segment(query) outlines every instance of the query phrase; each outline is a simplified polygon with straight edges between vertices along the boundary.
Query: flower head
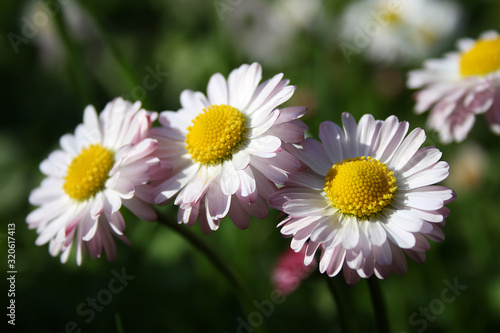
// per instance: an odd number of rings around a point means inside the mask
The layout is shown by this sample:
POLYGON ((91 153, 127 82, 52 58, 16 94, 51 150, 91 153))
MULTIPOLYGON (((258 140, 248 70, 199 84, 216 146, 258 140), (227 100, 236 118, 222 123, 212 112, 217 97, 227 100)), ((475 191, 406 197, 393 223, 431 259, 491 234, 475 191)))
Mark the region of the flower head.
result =
POLYGON ((264 0, 255 0, 251 1, 239 1, 237 10, 228 10, 224 3, 218 3, 215 7, 222 24, 224 24, 229 37, 234 45, 239 49, 243 50, 244 54, 264 65, 271 66, 283 65, 295 57, 294 48, 296 44, 295 40, 301 31, 308 31, 313 27, 317 28, 322 25, 318 21, 323 8, 320 0, 277 0, 272 2, 264 0))
POLYGON ((432 52, 451 34, 458 24, 460 15, 460 7, 454 2, 449 1, 423 0, 416 1, 408 0, 391 1, 387 0, 361 0, 351 2, 346 8, 341 20, 343 40, 339 45, 349 61, 349 55, 363 51, 370 60, 386 63, 405 63, 419 61, 427 56, 432 52))
POLYGON ((332 122, 325 122, 320 125, 319 136, 322 142, 309 138, 304 140, 301 146, 288 145, 289 151, 303 162, 304 170, 291 176, 285 186, 273 194, 270 201, 272 206, 289 215, 280 225, 283 236, 293 236, 290 247, 298 252, 305 246, 305 265, 311 263, 318 248, 322 251, 319 266, 320 271, 331 276, 337 275, 342 268, 347 282, 351 284, 375 274, 378 278, 386 278, 392 270, 397 274, 404 274, 408 268, 404 253, 417 262, 425 262, 425 252, 430 248, 426 238, 436 241, 444 240, 443 227, 445 218, 450 211, 444 206, 456 197, 451 189, 434 184, 448 177, 448 164, 439 160, 442 152, 433 147, 420 148, 425 139, 424 130, 417 128, 407 135, 408 123, 399 121, 394 115, 383 121, 377 121, 370 115, 363 116, 358 125, 350 114, 344 112, 342 119, 344 130, 332 122))
POLYGON ((182 110, 161 112, 159 120, 163 127, 151 129, 151 135, 159 141, 158 155, 160 159, 173 165, 172 175, 156 184, 156 203, 161 204, 176 196, 175 204, 179 206, 178 221, 193 225, 199 218, 204 233, 218 229, 221 219, 228 214, 237 227, 243 229, 249 226, 249 215, 262 218, 268 214, 267 198, 276 188, 274 183, 283 184, 288 178, 288 173, 297 171, 300 165, 297 159, 281 148, 283 142, 295 143, 301 141, 307 128, 299 119, 305 112, 305 107, 276 108, 292 96, 295 87, 288 85, 288 80, 282 80, 283 74, 278 74, 271 79, 259 84, 261 77, 261 66, 255 63, 251 65, 243 65, 231 72, 227 80, 220 74, 213 75, 208 84, 206 97, 203 93, 186 90, 181 93, 182 110))
POLYGON ((67 134, 60 138, 61 149, 54 151, 40 165, 41 172, 46 175, 40 186, 32 191, 29 199, 31 204, 40 206, 28 215, 26 219, 30 228, 36 228, 39 235, 35 244, 40 245, 50 242, 49 252, 54 256, 62 252, 61 261, 66 262, 75 238, 77 246, 77 263, 81 265, 82 253, 87 251, 93 258, 100 257, 103 247, 109 260, 113 260, 116 252, 112 235, 128 243, 124 235, 125 223, 120 211, 122 204, 142 219, 153 221, 156 217, 155 211, 146 203, 152 201, 148 183, 153 173, 157 174, 166 169, 161 167, 159 159, 152 155, 157 146, 157 141, 148 137, 148 131, 157 114, 142 110, 139 102, 132 104, 119 97, 106 105, 99 118, 93 106, 85 107, 83 123, 77 127, 74 134, 67 134))
POLYGON ((447 53, 444 59, 429 59, 424 64, 424 69, 411 71, 408 80, 408 87, 423 89, 416 94, 417 103, 415 109, 416 113, 422 113, 427 110, 432 109, 428 121, 428 127, 439 132, 441 141, 446 144, 453 141, 462 142, 467 136, 474 124, 476 115, 484 113, 494 133, 500 134, 500 37, 496 31, 489 31, 482 34, 478 40, 462 39, 458 41, 458 52, 447 53))

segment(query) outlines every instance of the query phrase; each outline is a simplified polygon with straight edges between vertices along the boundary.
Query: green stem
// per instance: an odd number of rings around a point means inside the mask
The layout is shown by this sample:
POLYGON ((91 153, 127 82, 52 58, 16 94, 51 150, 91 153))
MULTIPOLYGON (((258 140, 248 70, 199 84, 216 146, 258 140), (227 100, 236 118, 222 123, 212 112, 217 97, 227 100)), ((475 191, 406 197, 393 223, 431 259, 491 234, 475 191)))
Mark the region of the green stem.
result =
POLYGON ((379 283, 378 279, 374 275, 367 280, 369 289, 371 296, 375 319, 378 332, 383 333, 389 333, 390 329, 386 307, 385 303, 379 283))
POLYGON ((336 303, 339 314, 339 320, 342 332, 345 333, 350 333, 357 332, 354 326, 355 320, 356 320, 351 309, 347 301, 348 298, 342 285, 341 284, 340 277, 330 277, 325 274, 328 287, 336 303))
MULTIPOLYGON (((184 225, 178 223, 159 210, 156 210, 158 217, 157 221, 161 224, 170 228, 177 232, 179 234, 193 246, 206 256, 212 263, 229 282, 233 287, 243 309, 247 315, 253 310, 252 298, 251 297, 248 289, 219 253, 217 252, 204 241, 196 234, 192 232, 184 225)), ((259 328, 254 328, 258 331, 259 331, 259 328)))
POLYGON ((124 331, 122 322, 120 314, 117 312, 115 312, 115 321, 118 333, 124 333, 124 331))

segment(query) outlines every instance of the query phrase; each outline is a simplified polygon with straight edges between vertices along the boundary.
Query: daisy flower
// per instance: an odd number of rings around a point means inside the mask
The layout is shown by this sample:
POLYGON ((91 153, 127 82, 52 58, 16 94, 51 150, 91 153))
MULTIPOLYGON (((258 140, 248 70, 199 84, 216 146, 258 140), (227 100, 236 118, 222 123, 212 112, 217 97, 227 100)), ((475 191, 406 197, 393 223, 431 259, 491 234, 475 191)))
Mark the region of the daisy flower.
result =
POLYGON ((140 102, 131 103, 118 98, 106 105, 99 118, 93 106, 86 106, 84 113, 83 123, 76 127, 75 134, 67 134, 61 137, 60 142, 61 149, 53 151, 40 165, 41 172, 46 175, 40 186, 32 191, 29 199, 30 203, 39 207, 29 214, 26 219, 30 228, 36 228, 39 235, 36 241, 37 246, 48 242, 51 255, 56 256, 61 252, 61 261, 66 262, 75 238, 77 250, 76 262, 81 265, 82 253, 88 253, 95 258, 100 257, 103 247, 110 262, 115 258, 116 251, 112 235, 128 244, 128 239, 124 235, 125 223, 120 210, 122 204, 139 217, 146 220, 154 220, 156 216, 155 212, 146 202, 152 200, 148 183, 153 172, 158 173, 162 170, 159 159, 152 155, 157 146, 157 141, 147 137, 152 122, 158 115, 141 109, 140 102))
POLYGON ((461 9, 456 3, 448 1, 424 0, 399 0, 395 1, 383 0, 362 0, 351 2, 346 8, 341 18, 342 40, 339 46, 349 62, 351 56, 362 52, 372 61, 387 63, 407 63, 421 60, 437 49, 452 33, 458 25, 461 14, 461 9))
POLYGON ((289 62, 296 57, 295 47, 297 38, 305 31, 309 32, 314 29, 321 27, 321 13, 325 11, 320 0, 279 0, 270 2, 266 0, 255 0, 251 1, 242 1, 236 6, 232 7, 223 2, 214 2, 214 6, 230 38, 236 47, 244 52, 249 57, 258 61, 265 66, 278 66, 289 62))
POLYGON ((176 195, 175 204, 179 206, 177 222, 192 225, 199 219, 202 230, 206 233, 218 229, 221 219, 228 215, 239 229, 246 229, 249 224, 249 215, 263 219, 268 213, 267 197, 277 188, 273 183, 282 184, 288 179, 288 173, 297 171, 300 165, 297 159, 281 148, 283 142, 294 143, 302 141, 307 126, 299 119, 307 110, 303 107, 276 108, 291 97, 295 88, 282 79, 283 73, 261 83, 261 65, 254 63, 250 65, 244 65, 232 71, 227 80, 220 74, 214 74, 208 82, 207 97, 202 93, 186 90, 181 93, 181 109, 176 112, 166 111, 161 113, 159 119, 162 126, 151 130, 151 135, 159 141, 157 153, 160 159, 172 164, 173 168, 172 175, 157 184, 155 203, 164 204, 176 195))
POLYGON ((303 162, 305 168, 300 172, 290 176, 286 185, 271 196, 271 206, 289 215, 280 225, 282 235, 293 236, 290 247, 298 252, 306 246, 305 265, 311 264, 317 250, 321 249, 319 271, 335 277, 342 268, 346 282, 353 284, 374 274, 379 278, 386 278, 392 270, 397 274, 404 274, 408 268, 405 254, 416 262, 425 262, 425 253, 430 246, 426 238, 436 241, 444 240, 442 229, 449 211, 444 205, 455 199, 455 193, 451 189, 434 184, 448 177, 448 164, 440 160, 441 152, 433 147, 419 148, 425 140, 425 132, 419 127, 406 136, 409 123, 399 121, 394 115, 383 121, 377 121, 370 115, 363 115, 358 125, 350 114, 344 112, 342 119, 344 130, 332 122, 325 122, 320 125, 319 136, 322 142, 309 138, 304 140, 301 146, 288 145, 288 149, 303 162))
POLYGON ((416 103, 415 112, 420 113, 432 109, 428 121, 428 127, 439 132, 440 138, 443 143, 460 142, 466 138, 475 121, 475 115, 484 113, 494 133, 500 134, 500 37, 496 31, 489 31, 482 34, 478 40, 466 39, 460 39, 457 44, 459 51, 446 54, 443 59, 431 59, 424 62, 424 69, 410 71, 407 84, 409 88, 419 88, 423 89, 416 94, 416 103))

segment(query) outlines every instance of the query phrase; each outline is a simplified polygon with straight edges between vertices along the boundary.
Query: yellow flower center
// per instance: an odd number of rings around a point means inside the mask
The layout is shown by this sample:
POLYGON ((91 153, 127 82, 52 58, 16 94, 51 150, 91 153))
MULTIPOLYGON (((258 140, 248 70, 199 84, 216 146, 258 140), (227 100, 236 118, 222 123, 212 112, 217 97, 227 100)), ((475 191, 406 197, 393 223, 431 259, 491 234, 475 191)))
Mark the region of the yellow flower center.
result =
POLYGON ((471 49, 461 55, 460 62, 460 72, 462 77, 473 76, 480 76, 485 75, 500 69, 500 37, 492 40, 478 40, 471 49))
POLYGON ((88 199, 100 191, 104 189, 105 183, 109 177, 109 173, 114 163, 114 154, 106 148, 98 144, 94 144, 82 150, 80 154, 74 158, 68 168, 67 174, 63 188, 67 195, 75 200, 82 201, 88 199))
POLYGON ((390 13, 386 16, 386 20, 388 24, 394 24, 399 23, 401 19, 399 15, 398 14, 391 11, 388 12, 390 13))
POLYGON ((193 120, 193 124, 187 128, 188 132, 186 138, 186 148, 192 159, 197 162, 204 164, 215 164, 220 163, 225 160, 231 159, 233 152, 241 145, 244 140, 246 120, 245 115, 237 109, 229 105, 211 105, 205 109, 193 120))
POLYGON ((324 191, 333 206, 337 207, 341 213, 354 215, 360 218, 367 217, 373 214, 379 213, 382 209, 390 204, 397 188, 396 179, 393 172, 388 169, 384 163, 367 156, 363 156, 352 159, 344 160, 333 165, 325 177, 324 187, 324 191))

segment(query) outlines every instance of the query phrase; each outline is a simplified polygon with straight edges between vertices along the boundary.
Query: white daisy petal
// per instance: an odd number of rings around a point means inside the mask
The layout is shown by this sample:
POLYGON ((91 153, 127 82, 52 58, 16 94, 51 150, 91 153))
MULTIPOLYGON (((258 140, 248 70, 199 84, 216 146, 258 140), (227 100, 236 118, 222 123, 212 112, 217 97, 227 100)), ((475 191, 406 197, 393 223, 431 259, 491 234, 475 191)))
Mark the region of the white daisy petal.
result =
POLYGON ((163 139, 170 139, 179 141, 183 141, 185 135, 188 127, 192 124, 193 115, 190 115, 188 111, 182 109, 177 112, 169 111, 165 111, 161 113, 159 117, 159 121, 164 127, 169 129, 164 130, 157 128, 152 128, 149 133, 154 133, 154 137, 160 137, 163 139))
POLYGON ((83 121, 88 132, 89 132, 92 142, 101 142, 102 138, 101 125, 96 111, 94 107, 90 105, 85 108, 84 113, 83 121))
POLYGON ((299 174, 292 174, 288 176, 288 180, 287 184, 294 187, 305 187, 307 186, 315 190, 322 190, 324 186, 324 180, 317 177, 316 173, 304 171, 299 174))
POLYGON ((92 223, 86 223, 82 225, 82 240, 84 241, 88 241, 92 239, 96 234, 98 227, 99 223, 97 218, 96 220, 87 220, 92 223))
POLYGON ((186 90, 181 93, 180 99, 182 107, 191 114, 195 115, 199 113, 204 109, 210 105, 206 97, 202 93, 190 91, 191 90, 186 90))
MULTIPOLYGON (((120 195, 120 193, 114 190, 109 189, 104 191, 105 198, 104 208, 104 212, 107 214, 112 214, 116 212, 121 208, 122 202, 120 195)), ((129 199, 133 197, 131 195, 129 199)))
POLYGON ((418 128, 413 130, 397 149, 391 161, 389 161, 388 166, 391 170, 398 170, 402 167, 413 157, 420 147, 424 142, 426 137, 425 133, 422 129, 418 128))
POLYGON ((91 211, 90 209, 91 218, 95 220, 101 215, 104 210, 104 197, 102 193, 98 193, 95 197, 91 205, 91 211))
MULTIPOLYGON (((401 198, 406 206, 418 209, 425 210, 437 210, 443 206, 443 202, 438 198, 430 193, 426 192, 406 192, 401 198)), ((396 199, 401 202, 399 196, 396 196, 396 199)))
POLYGON ((268 131, 276 122, 276 121, 280 115, 280 111, 276 109, 271 112, 264 118, 257 118, 259 117, 252 118, 252 122, 250 125, 252 128, 252 133, 248 136, 251 138, 255 138, 262 135, 268 131))
POLYGON ((337 249, 339 250, 331 249, 332 253, 328 256, 329 252, 324 252, 324 255, 322 253, 322 259, 323 257, 326 259, 325 260, 321 260, 321 262, 326 262, 327 266, 323 269, 322 273, 326 271, 326 273, 330 276, 336 276, 340 271, 342 267, 345 257, 345 249, 337 249), (329 257, 329 262, 325 261, 329 257))
POLYGON ((285 235, 294 235, 296 234, 298 230, 305 228, 312 225, 316 226, 321 219, 321 217, 315 216, 306 216, 306 217, 299 219, 297 219, 294 221, 285 225, 281 230, 281 232, 285 235))
POLYGON ((231 200, 230 206, 229 213, 228 212, 230 218, 237 228, 241 229, 242 230, 246 229, 249 227, 250 219, 248 214, 244 213, 244 209, 243 209, 239 200, 231 200))
POLYGON ((243 170, 241 170, 238 172, 240 180, 240 188, 241 196, 244 197, 248 197, 252 195, 257 195, 256 190, 256 184, 254 176, 251 168, 247 168, 243 170))
POLYGON ((358 245, 359 237, 360 239, 359 232, 359 226, 357 220, 353 217, 345 216, 342 222, 342 244, 344 248, 348 250, 352 249, 358 245))
POLYGON ((290 152, 309 167, 315 172, 319 174, 326 174, 326 173, 332 165, 330 161, 324 159, 316 158, 319 156, 324 156, 326 153, 324 147, 320 143, 313 139, 307 138, 302 143, 302 149, 298 149, 294 147, 290 147, 290 152))
POLYGON ((242 150, 233 155, 232 163, 235 170, 242 170, 246 168, 247 168, 250 163, 251 159, 250 160, 251 157, 248 151, 242 150))
POLYGON ((406 178, 406 182, 409 189, 430 185, 443 180, 449 175, 449 167, 447 163, 442 161, 437 163, 432 167, 426 169, 418 173, 416 173, 406 178))
POLYGON ((330 166, 339 161, 341 161, 345 158, 343 154, 343 147, 342 143, 345 140, 343 131, 339 126, 334 123, 329 121, 326 121, 320 124, 319 131, 319 139, 323 142, 325 151, 330 159, 330 166))
POLYGON ((442 155, 442 153, 437 149, 433 147, 424 147, 415 153, 413 157, 403 167, 398 170, 402 177, 407 177, 416 174, 421 171, 430 167, 438 162, 442 155))
POLYGON ((395 245, 393 244, 389 244, 391 245, 392 255, 392 268, 395 274, 400 275, 402 275, 406 273, 408 267, 406 258, 402 250, 395 245))
POLYGON ((34 189, 30 194, 29 198, 29 202, 34 205, 39 205, 44 203, 44 202, 56 200, 62 196, 63 186, 63 182, 61 179, 51 178, 45 178, 42 182, 41 187, 34 189))
POLYGON ((207 91, 208 99, 211 104, 229 104, 228 95, 228 89, 226 81, 221 74, 217 73, 211 77, 207 87, 207 91))
POLYGON ((387 209, 387 214, 391 214, 391 223, 393 223, 403 230, 414 233, 421 231, 423 225, 423 221, 415 215, 412 215, 410 210, 393 210, 387 209))
POLYGON ((194 177, 190 181, 181 191, 176 199, 176 204, 182 200, 184 204, 192 205, 199 202, 204 195, 208 187, 213 180, 218 177, 217 175, 220 168, 217 170, 212 169, 214 168, 202 166, 198 171, 194 177))
POLYGON ((307 266, 311 264, 314 258, 316 251, 320 245, 320 243, 316 243, 312 241, 310 241, 306 249, 306 252, 304 260, 304 264, 307 266))
POLYGON ((283 205, 283 210, 288 214, 296 216, 301 217, 307 216, 311 214, 320 214, 328 210, 328 204, 323 198, 311 199, 313 200, 303 199, 299 200, 289 201, 283 205))
POLYGON ((390 240, 401 248, 408 249, 412 248, 415 244, 416 240, 412 233, 401 229, 395 221, 396 217, 388 218, 388 223, 382 225, 386 231, 389 239, 390 240))
POLYGON ((155 203, 158 204, 167 200, 174 196, 182 188, 195 176, 200 168, 200 164, 193 164, 187 168, 173 175, 169 178, 156 186, 155 191, 157 195, 155 199, 155 203))
POLYGON ((365 156, 370 154, 371 150, 371 146, 373 142, 373 137, 376 131, 376 123, 374 117, 370 114, 365 114, 360 120, 357 128, 356 139, 358 146, 358 154, 361 156, 365 156))
POLYGON ((50 240, 54 238, 60 230, 64 230, 65 225, 70 218, 75 214, 75 208, 73 205, 72 207, 68 207, 69 209, 65 211, 61 214, 57 216, 44 228, 39 231, 39 236, 34 243, 37 245, 42 245, 46 243, 50 240))
POLYGON ((258 86, 249 105, 247 107, 246 113, 250 115, 252 113, 263 109, 262 106, 269 102, 270 96, 273 96, 272 92, 274 91, 281 81, 283 74, 277 74, 273 78, 262 83, 258 86))
POLYGON ((257 156, 267 157, 268 155, 265 153, 275 153, 279 149, 281 145, 281 141, 279 138, 272 136, 262 136, 255 139, 251 141, 251 142, 246 149, 247 153, 257 156))
POLYGON ((316 226, 311 234, 310 239, 312 242, 316 242, 320 243, 325 242, 331 239, 334 235, 341 227, 340 221, 337 221, 329 216, 324 216, 316 221, 316 226))
POLYGON ((255 168, 264 175, 271 181, 277 184, 284 184, 288 178, 286 172, 280 169, 275 167, 274 165, 270 165, 269 162, 270 158, 264 158, 256 156, 251 156, 251 166, 255 168))
POLYGON ((156 212, 154 210, 151 205, 140 199, 133 198, 128 200, 122 200, 123 205, 139 218, 146 221, 152 221, 156 220, 157 216, 156 212))
POLYGON ((80 150, 76 139, 74 135, 69 134, 65 134, 60 138, 59 143, 64 151, 68 153, 73 157, 78 155, 80 150))
POLYGON ((234 167, 233 163, 227 162, 222 165, 220 185, 223 193, 227 195, 232 195, 237 191, 240 186, 240 180, 238 172, 234 167))
POLYGON ((376 262, 381 265, 383 266, 387 266, 391 264, 392 262, 392 252, 390 246, 388 242, 384 242, 381 246, 376 246, 372 247, 373 254, 376 262))
POLYGON ((251 65, 243 65, 239 68, 231 73, 228 78, 229 94, 229 104, 234 106, 237 108, 242 110, 246 108, 253 95, 258 84, 261 79, 261 65, 254 63, 251 65))
POLYGON ((208 188, 205 203, 207 207, 207 211, 209 215, 212 219, 218 220, 225 216, 228 212, 230 207, 231 200, 231 196, 224 194, 221 190, 220 186, 213 185, 208 188))
POLYGON ((68 154, 60 150, 56 150, 49 154, 48 158, 40 163, 40 171, 45 175, 60 179, 66 175, 68 165, 71 163, 72 157, 68 154))
POLYGON ((381 222, 375 221, 370 221, 369 223, 365 223, 366 227, 366 233, 368 238, 372 245, 377 246, 381 246, 386 242, 387 236, 385 230, 380 223, 381 222))
MULTIPOLYGON (((393 155, 396 151, 396 150, 401 144, 408 130, 409 126, 407 122, 400 122, 396 127, 396 129, 386 147, 383 148, 384 152, 380 156, 380 160, 383 162, 387 162, 391 160, 393 155)), ((382 150, 382 147, 378 148, 382 150)))
POLYGON ((398 130, 399 124, 398 120, 396 116, 391 116, 386 119, 381 127, 373 149, 376 152, 373 157, 382 160, 383 155, 387 148, 391 142, 394 136, 398 130))

